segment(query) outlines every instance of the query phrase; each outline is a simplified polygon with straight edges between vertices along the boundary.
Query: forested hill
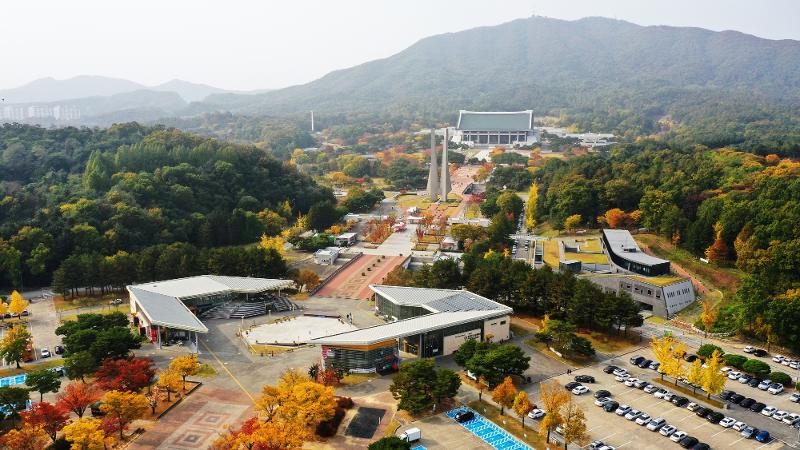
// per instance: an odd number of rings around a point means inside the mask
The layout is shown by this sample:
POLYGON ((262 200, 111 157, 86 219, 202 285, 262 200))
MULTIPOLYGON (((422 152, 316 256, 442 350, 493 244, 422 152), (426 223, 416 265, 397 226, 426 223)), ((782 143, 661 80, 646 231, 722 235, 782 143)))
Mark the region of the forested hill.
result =
POLYGON ((503 24, 430 37, 393 56, 329 74, 313 82, 256 96, 217 95, 209 97, 208 102, 241 112, 264 113, 290 112, 313 109, 321 114, 334 111, 383 111, 391 109, 400 114, 425 114, 435 117, 442 115, 453 124, 458 109, 535 109, 538 114, 558 112, 563 109, 573 113, 599 111, 610 118, 600 118, 595 125, 601 127, 624 121, 649 121, 641 131, 653 131, 657 120, 665 116, 681 117, 682 111, 709 107, 747 109, 753 118, 762 104, 796 105, 800 96, 800 42, 767 40, 736 32, 715 32, 703 29, 659 26, 644 27, 618 20, 596 18, 568 21, 538 17, 532 17, 503 24))
POLYGON ((121 124, 106 129, 70 128, 54 129, 17 125, 0 126, 0 285, 17 282, 21 274, 29 285, 36 282, 49 283, 52 271, 71 255, 104 257, 121 251, 133 252, 157 245, 180 243, 199 248, 208 248, 256 242, 263 231, 273 235, 317 204, 335 202, 331 191, 316 184, 313 180, 255 147, 232 144, 160 127, 146 127, 135 124, 121 124))

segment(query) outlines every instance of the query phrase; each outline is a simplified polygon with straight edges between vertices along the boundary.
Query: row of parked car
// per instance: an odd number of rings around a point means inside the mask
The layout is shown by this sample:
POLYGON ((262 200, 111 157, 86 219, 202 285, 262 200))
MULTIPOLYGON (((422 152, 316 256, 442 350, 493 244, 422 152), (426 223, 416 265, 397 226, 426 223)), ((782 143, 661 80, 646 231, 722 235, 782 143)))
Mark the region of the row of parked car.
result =
MULTIPOLYGON (((615 379, 624 378, 622 382, 629 386, 633 386, 651 394, 655 397, 668 401, 678 407, 685 407, 700 417, 705 419, 724 428, 731 428, 740 432, 743 437, 756 439, 760 442, 767 442, 771 439, 768 430, 760 430, 721 413, 689 401, 687 397, 678 395, 641 380, 631 383, 632 377, 625 378, 615 374, 615 379)), ((612 399, 608 391, 598 391, 595 395, 595 405, 603 407, 606 412, 612 412, 645 427, 651 431, 658 432, 672 441, 680 444, 683 448, 702 449, 709 449, 708 445, 667 423, 666 419, 659 417, 652 418, 648 413, 634 409, 628 405, 621 405, 612 399)), ((624 370, 615 366, 608 366, 603 372, 622 375, 624 370)))
POLYGON ((774 383, 769 379, 761 380, 751 375, 734 370, 728 367, 723 367, 722 370, 726 374, 728 379, 736 381, 764 391, 768 391, 771 395, 777 395, 784 391, 784 387, 779 383, 774 383))
MULTIPOLYGON (((800 428, 800 414, 780 410, 776 407, 767 405, 763 403, 737 393, 731 390, 726 390, 720 393, 720 398, 732 404, 736 404, 753 412, 761 414, 774 419, 787 425, 800 428)), ((793 394, 796 396, 799 394, 793 394)))

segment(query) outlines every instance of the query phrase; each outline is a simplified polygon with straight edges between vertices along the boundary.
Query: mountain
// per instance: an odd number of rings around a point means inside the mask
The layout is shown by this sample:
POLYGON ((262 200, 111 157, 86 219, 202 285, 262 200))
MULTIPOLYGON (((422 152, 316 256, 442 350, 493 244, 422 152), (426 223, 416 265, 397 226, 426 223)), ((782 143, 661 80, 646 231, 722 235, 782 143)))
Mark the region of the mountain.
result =
POLYGON ((605 18, 591 18, 569 21, 540 17, 532 17, 497 25, 429 37, 392 56, 328 74, 312 82, 249 97, 232 94, 213 94, 205 102, 209 107, 248 113, 281 113, 314 110, 323 113, 394 110, 412 114, 447 110, 451 124, 458 109, 534 109, 538 114, 585 108, 656 108, 655 114, 666 114, 664 107, 677 99, 683 102, 731 98, 775 102, 797 102, 800 96, 800 42, 791 40, 774 41, 731 31, 717 32, 696 28, 639 25, 605 18))
POLYGON ((193 83, 182 80, 175 79, 168 82, 148 88, 155 91, 163 91, 174 92, 180 95, 185 101, 190 102, 202 101, 211 94, 232 93, 243 95, 248 95, 269 92, 269 89, 265 89, 250 91, 246 91, 226 90, 205 84, 193 83))
POLYGON ((19 87, 10 89, 0 90, 0 98, 4 98, 7 104, 51 102, 94 96, 108 96, 125 92, 129 92, 145 88, 145 86, 128 80, 99 76, 82 75, 63 80, 57 80, 51 77, 38 79, 19 87))

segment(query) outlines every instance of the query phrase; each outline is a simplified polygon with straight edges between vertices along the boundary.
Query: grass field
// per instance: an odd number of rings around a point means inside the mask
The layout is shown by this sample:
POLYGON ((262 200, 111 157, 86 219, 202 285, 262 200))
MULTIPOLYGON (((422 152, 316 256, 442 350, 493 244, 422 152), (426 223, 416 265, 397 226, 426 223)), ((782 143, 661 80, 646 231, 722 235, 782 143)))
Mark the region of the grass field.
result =
POLYGON ((600 239, 587 239, 583 241, 577 240, 576 239, 576 243, 581 247, 581 251, 588 252, 601 252, 602 248, 600 243, 600 239))
MULTIPOLYGON (((116 312, 128 313, 131 307, 126 303, 124 303, 120 305, 109 306, 102 309, 89 312, 82 312, 78 314, 65 314, 60 316, 60 321, 63 322, 70 321, 76 321, 79 314, 88 314, 86 313, 106 315, 116 312)), ((65 311, 68 312, 69 310, 65 311)))
POLYGON ((54 306, 57 311, 66 311, 73 309, 95 306, 102 305, 108 305, 113 300, 117 298, 121 298, 126 301, 125 295, 120 293, 113 293, 100 296, 86 296, 67 299, 61 296, 54 296, 54 306))
POLYGON ((609 262, 607 257, 603 254, 587 253, 583 253, 565 252, 564 259, 567 260, 574 260, 589 264, 608 264, 609 262))
POLYGON ((663 287, 684 280, 684 278, 676 276, 663 276, 647 277, 631 275, 629 278, 638 281, 651 284, 663 287))
POLYGON ((553 268, 559 268, 560 257, 559 255, 558 242, 555 240, 544 241, 544 251, 543 256, 544 262, 548 265, 553 268))

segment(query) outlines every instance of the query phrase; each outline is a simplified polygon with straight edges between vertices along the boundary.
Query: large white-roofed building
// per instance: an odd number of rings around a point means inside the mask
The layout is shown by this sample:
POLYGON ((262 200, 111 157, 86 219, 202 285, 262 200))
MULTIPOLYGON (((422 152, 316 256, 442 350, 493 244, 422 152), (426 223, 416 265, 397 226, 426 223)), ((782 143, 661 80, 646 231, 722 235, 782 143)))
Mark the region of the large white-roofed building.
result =
POLYGON ((460 144, 465 144, 471 147, 489 147, 502 146, 529 145, 538 142, 533 125, 533 110, 510 112, 479 112, 460 110, 458 120, 453 138, 453 142, 460 144))
POLYGON ((141 333, 158 345, 175 338, 187 341, 197 350, 197 333, 207 333, 208 329, 197 316, 202 313, 227 302, 238 300, 247 300, 269 291, 279 291, 293 285, 292 280, 206 275, 126 286, 130 297, 130 306, 135 325, 139 327, 141 333))
POLYGON ((503 341, 510 339, 510 315, 514 312, 511 308, 469 291, 375 285, 371 285, 375 298, 376 312, 388 319, 388 323, 314 339, 309 343, 322 345, 322 364, 327 367, 334 366, 356 372, 378 372, 396 368, 400 361, 400 352, 410 353, 419 357, 434 357, 452 354, 461 344, 470 339, 480 340, 503 341))

